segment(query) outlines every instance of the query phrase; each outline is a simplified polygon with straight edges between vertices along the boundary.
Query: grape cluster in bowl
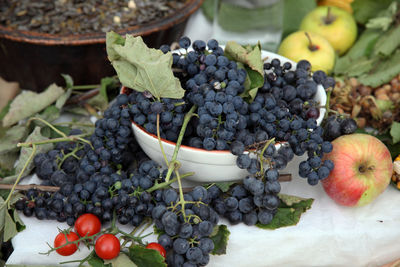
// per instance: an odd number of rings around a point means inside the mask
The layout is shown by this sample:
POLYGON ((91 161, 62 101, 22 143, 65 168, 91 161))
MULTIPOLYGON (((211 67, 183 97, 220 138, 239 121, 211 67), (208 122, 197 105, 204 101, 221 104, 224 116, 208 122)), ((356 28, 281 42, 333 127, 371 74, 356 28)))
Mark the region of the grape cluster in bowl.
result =
MULTIPOLYGON (((163 140, 167 156, 171 156, 185 115, 194 104, 197 108, 197 116, 191 119, 188 125, 180 148, 182 169, 196 171, 195 180, 200 181, 221 181, 242 179, 249 173, 254 175, 260 172, 261 163, 253 154, 254 149, 260 148, 273 138, 277 145, 273 151, 264 150, 264 156, 269 159, 269 166, 280 170, 285 168, 294 155, 301 156, 307 152, 309 160, 314 157, 312 167, 301 172, 310 184, 316 185, 319 179, 326 178, 329 173, 325 170, 333 167, 331 163, 317 162, 316 158, 321 159, 324 153, 330 152, 331 147, 328 141, 323 141, 324 132, 320 124, 325 113, 324 107, 326 100, 325 88, 334 87, 334 80, 320 70, 312 74, 310 62, 304 60, 296 64, 277 55, 263 51, 262 55, 269 57, 264 64, 264 82, 252 100, 244 97, 247 74, 241 64, 225 56, 223 47, 219 46, 217 41, 211 40, 207 42, 196 40, 190 48, 191 41, 184 36, 179 43, 182 49, 172 52, 175 73, 186 92, 182 99, 166 99, 156 100, 150 95, 134 91, 129 91, 133 104, 130 110, 134 121, 133 129, 137 140, 147 154, 159 163, 163 163, 157 138, 157 114, 159 114, 159 134, 163 140)), ((164 46, 160 49, 165 53, 170 52, 168 46, 164 46)))

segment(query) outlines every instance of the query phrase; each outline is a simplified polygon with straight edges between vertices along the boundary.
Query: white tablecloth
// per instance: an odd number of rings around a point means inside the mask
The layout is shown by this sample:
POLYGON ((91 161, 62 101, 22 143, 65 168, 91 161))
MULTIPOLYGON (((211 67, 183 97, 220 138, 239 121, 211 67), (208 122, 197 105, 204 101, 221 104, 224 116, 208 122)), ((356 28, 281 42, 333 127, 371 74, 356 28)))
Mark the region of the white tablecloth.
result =
MULTIPOLYGON (((248 227, 243 224, 232 226, 225 220, 220 221, 229 225, 230 235, 227 254, 222 256, 212 256, 208 266, 212 267, 241 266, 245 267, 286 266, 379 266, 392 261, 400 257, 400 192, 391 186, 374 202, 364 207, 354 208, 343 207, 336 204, 327 196, 320 185, 312 187, 307 184, 305 180, 294 175, 293 180, 282 184, 282 192, 303 197, 310 197, 315 199, 312 208, 303 215, 299 223, 295 226, 282 228, 275 230, 263 230, 256 227, 248 227)), ((69 257, 63 257, 53 252, 49 257, 37 254, 48 250, 46 242, 52 244, 55 236, 58 232, 57 228, 68 228, 67 224, 54 221, 40 221, 34 218, 28 218, 21 215, 22 219, 28 228, 12 239, 14 251, 8 260, 7 264, 46 265, 55 265, 60 262, 76 259, 81 259, 90 252, 81 245, 81 250, 69 257)), ((193 39, 207 39, 211 37, 210 26, 201 13, 196 13, 189 22, 186 34, 193 39)), ((30 184, 38 179, 34 176, 22 181, 30 184)), ((294 171, 298 162, 293 162, 289 164, 294 171)), ((147 241, 156 241, 155 236, 150 236, 147 241)), ((130 227, 124 227, 128 232, 130 227)))

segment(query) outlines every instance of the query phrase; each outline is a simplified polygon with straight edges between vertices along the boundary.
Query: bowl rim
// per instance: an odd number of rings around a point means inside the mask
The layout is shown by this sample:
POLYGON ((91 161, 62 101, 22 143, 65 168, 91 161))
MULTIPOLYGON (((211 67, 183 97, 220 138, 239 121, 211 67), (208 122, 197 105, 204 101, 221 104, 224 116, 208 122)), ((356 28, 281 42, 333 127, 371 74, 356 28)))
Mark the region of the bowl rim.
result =
MULTIPOLYGON (((27 31, 12 29, 8 27, 0 25, 0 38, 4 38, 13 41, 21 42, 40 45, 45 45, 49 46, 54 45, 68 45, 73 46, 105 43, 106 37, 106 33, 102 32, 97 32, 82 34, 76 34, 60 35, 45 33, 34 31, 27 31)), ((129 34, 133 34, 137 36, 146 36, 161 30, 165 30, 173 26, 182 22, 186 19, 200 7, 204 0, 188 0, 182 8, 171 14, 158 20, 140 25, 136 25, 116 31, 117 33, 122 35, 129 34)))

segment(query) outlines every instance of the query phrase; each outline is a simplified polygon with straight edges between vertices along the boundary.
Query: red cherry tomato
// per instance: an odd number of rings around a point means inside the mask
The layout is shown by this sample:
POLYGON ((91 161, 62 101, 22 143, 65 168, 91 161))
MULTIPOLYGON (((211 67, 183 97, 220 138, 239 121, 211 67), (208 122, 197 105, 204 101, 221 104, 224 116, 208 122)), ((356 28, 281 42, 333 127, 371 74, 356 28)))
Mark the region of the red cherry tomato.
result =
POLYGON ((101 223, 98 217, 92 214, 88 213, 87 213, 78 217, 78 218, 75 223, 75 229, 79 236, 83 237, 87 235, 87 236, 91 236, 100 232, 101 228, 101 223))
POLYGON ((111 234, 103 234, 96 240, 95 247, 95 251, 98 256, 103 259, 108 260, 115 258, 119 254, 120 250, 120 243, 117 237, 111 234))
POLYGON ((158 251, 161 255, 162 256, 165 258, 166 256, 166 251, 163 246, 156 242, 152 242, 152 243, 147 244, 146 248, 148 249, 152 249, 158 251))
POLYGON ((65 246, 63 246, 63 245, 67 243, 67 239, 70 243, 79 239, 79 236, 74 232, 70 232, 66 234, 62 232, 60 232, 55 238, 54 243, 54 247, 56 248, 62 246, 64 247, 62 247, 56 250, 57 253, 63 256, 68 256, 73 254, 78 248, 79 243, 77 244, 69 244, 65 246))

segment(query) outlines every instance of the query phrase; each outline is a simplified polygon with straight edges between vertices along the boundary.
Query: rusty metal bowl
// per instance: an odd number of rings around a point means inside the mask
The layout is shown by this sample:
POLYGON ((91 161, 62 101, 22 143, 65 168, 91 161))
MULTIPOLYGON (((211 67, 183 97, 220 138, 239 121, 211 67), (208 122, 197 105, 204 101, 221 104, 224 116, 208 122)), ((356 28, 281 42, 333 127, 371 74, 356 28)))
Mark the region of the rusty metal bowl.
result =
MULTIPOLYGON (((74 80, 75 84, 97 84, 102 77, 109 76, 115 73, 107 58, 105 47, 105 33, 97 33, 70 35, 64 36, 27 31, 18 31, 0 25, 0 76, 6 80, 19 82, 21 88, 37 91, 41 91, 54 82, 61 85, 65 82, 60 74, 70 74, 74 80)), ((131 34, 142 37, 148 46, 156 48, 163 44, 170 44, 179 39, 183 32, 189 17, 194 12, 201 6, 203 0, 188 0, 184 7, 172 14, 159 20, 142 25, 133 26, 116 32, 122 35, 131 34)))

